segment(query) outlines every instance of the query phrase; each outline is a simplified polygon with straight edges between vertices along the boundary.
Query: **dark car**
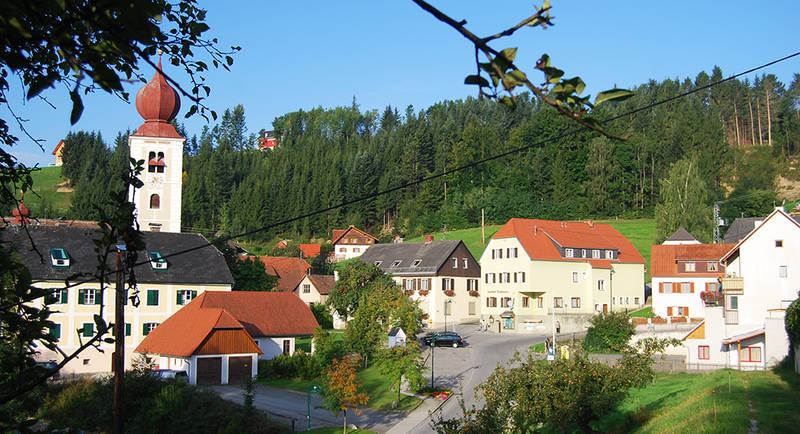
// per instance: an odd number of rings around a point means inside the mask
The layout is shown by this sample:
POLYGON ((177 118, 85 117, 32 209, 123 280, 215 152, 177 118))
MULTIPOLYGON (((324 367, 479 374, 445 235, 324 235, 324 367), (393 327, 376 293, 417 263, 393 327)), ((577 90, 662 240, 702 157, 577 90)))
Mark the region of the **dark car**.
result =
POLYGON ((150 372, 157 377, 163 380, 167 380, 174 379, 181 381, 188 381, 188 374, 184 371, 180 370, 162 369, 155 369, 150 372))
POLYGON ((430 346, 433 341, 435 336, 435 346, 451 346, 455 348, 464 345, 463 338, 455 332, 435 332, 433 333, 429 333, 423 337, 424 344, 430 346))

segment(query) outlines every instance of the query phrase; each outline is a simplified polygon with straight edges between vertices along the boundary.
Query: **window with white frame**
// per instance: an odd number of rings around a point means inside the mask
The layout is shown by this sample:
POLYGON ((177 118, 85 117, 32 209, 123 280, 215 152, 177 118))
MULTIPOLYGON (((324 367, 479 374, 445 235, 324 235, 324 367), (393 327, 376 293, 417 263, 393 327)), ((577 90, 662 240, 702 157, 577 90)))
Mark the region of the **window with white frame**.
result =
POLYGON ((303 284, 302 287, 302 292, 305 293, 310 293, 310 284, 303 284))
POLYGON ((497 274, 499 273, 491 273, 491 283, 497 283, 497 274))
POLYGON ((89 305, 100 304, 101 300, 100 291, 97 289, 85 288, 87 289, 79 289, 78 304, 89 305))
POLYGON ((46 304, 68 304, 68 289, 64 288, 62 289, 58 289, 53 291, 46 296, 46 304))
POLYGON ((629 306, 630 302, 629 296, 625 296, 624 300, 624 304, 629 306))
POLYGON ((679 285, 681 285, 681 293, 691 293, 692 287, 692 283, 688 282, 683 282, 679 285))
POLYGON ((779 277, 784 278, 786 278, 788 274, 788 269, 786 265, 780 265, 779 268, 779 277))
POLYGON ((463 269, 468 269, 468 259, 466 258, 462 258, 462 261, 463 269))
POLYGON ((537 297, 537 308, 543 308, 544 301, 544 297, 540 296, 541 297, 537 297))
POLYGON ((668 294, 673 292, 673 284, 670 282, 663 282, 662 285, 663 293, 664 293, 668 294))
POLYGON ((519 276, 518 281, 521 283, 525 283, 525 273, 524 271, 516 272, 519 276))
POLYGON ((530 298, 527 296, 523 296, 522 299, 522 307, 525 308, 529 308, 530 306, 530 298))
POLYGON ((506 283, 510 283, 510 272, 503 272, 502 275, 505 282, 506 283))
POLYGON ((189 289, 182 289, 177 291, 177 296, 176 301, 178 305, 185 305, 197 296, 197 291, 189 289))
POLYGON ((575 271, 573 272, 572 273, 572 282, 574 283, 578 283, 579 279, 579 273, 575 271))
POLYGON ((421 260, 419 259, 415 259, 411 264, 412 267, 418 267, 421 262, 421 260))
POLYGON ((379 267, 382 263, 382 261, 376 261, 375 260, 374 265, 379 267))
POLYGON ((592 250, 592 258, 595 259, 599 259, 600 257, 600 250, 596 249, 592 250))
POLYGON ((486 302, 486 306, 489 307, 496 307, 497 305, 497 298, 495 297, 487 297, 486 302))
POLYGON ((354 247, 353 250, 354 253, 358 253, 360 250, 360 248, 358 247, 354 247))
POLYGON ((616 304, 616 297, 612 296, 611 299, 611 304, 614 305, 616 304))
POLYGON ((718 266, 717 262, 711 261, 707 263, 707 271, 714 272, 718 271, 718 266))
POLYGON ((696 271, 696 266, 695 262, 689 262, 685 263, 685 271, 688 272, 692 272, 696 271))
POLYGON ((634 303, 635 305, 639 305, 640 304, 639 302, 640 298, 638 297, 634 297, 634 303))
POLYGON ((606 259, 613 259, 613 250, 606 250, 606 259))
POLYGON ((513 258, 517 258, 518 256, 518 248, 514 247, 511 252, 513 254, 513 258))
POLYGON ((143 335, 145 336, 147 335, 159 325, 159 323, 155 322, 145 322, 143 325, 143 335))
POLYGON ((478 289, 478 279, 467 279, 467 290, 470 291, 477 291, 478 289))
POLYGON ((574 256, 574 252, 572 248, 565 248, 564 253, 565 257, 567 258, 571 258, 574 256))
POLYGON ((563 298, 561 297, 554 297, 553 300, 553 304, 555 308, 563 308, 563 298))
POLYGON ((396 260, 392 263, 391 267, 397 267, 401 264, 402 260, 396 260))
MULTIPOLYGON (((420 284, 420 290, 429 290, 430 284, 429 285, 430 279, 421 279, 420 284)), ((476 287, 477 285, 477 279, 473 279, 475 280, 476 287)))
POLYGON ((509 306, 509 302, 513 299, 510 297, 502 297, 501 300, 501 307, 506 308, 510 307, 509 306))
POLYGON ((571 307, 576 309, 581 307, 581 298, 579 297, 572 297, 571 300, 571 307))
POLYGON ((452 268, 458 268, 458 258, 454 258, 456 257, 452 258, 453 262, 452 268))
POLYGON ((603 279, 599 279, 598 281, 597 279, 597 290, 600 291, 605 291, 605 282, 603 279))
POLYGON ((442 284, 443 290, 447 291, 454 290, 454 279, 450 278, 443 278, 442 280, 442 284))

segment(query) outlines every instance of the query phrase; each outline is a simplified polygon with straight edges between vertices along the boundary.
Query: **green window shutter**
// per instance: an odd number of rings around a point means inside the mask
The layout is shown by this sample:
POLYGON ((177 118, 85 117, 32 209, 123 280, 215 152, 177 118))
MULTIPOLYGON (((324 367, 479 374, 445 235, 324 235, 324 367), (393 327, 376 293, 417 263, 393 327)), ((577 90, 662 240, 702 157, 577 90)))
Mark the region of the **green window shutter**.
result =
POLYGON ((61 328, 60 324, 55 324, 51 327, 49 327, 49 333, 53 338, 57 340, 60 339, 60 328, 61 328))
POLYGON ((95 290, 95 305, 100 305, 102 300, 102 294, 99 290, 95 290))
POLYGON ((60 300, 62 304, 67 304, 68 302, 68 288, 67 290, 66 288, 61 290, 61 300, 60 300))
POLYGON ((176 302, 178 305, 182 305, 183 304, 182 301, 181 292, 179 289, 176 294, 176 302))
POLYGON ((85 289, 79 289, 78 298, 78 304, 81 305, 85 304, 85 289))
POLYGON ((191 293, 192 299, 196 298, 197 296, 197 292, 196 290, 192 290, 191 293))
POLYGON ((147 293, 147 305, 150 306, 157 306, 158 304, 158 290, 148 290, 147 293))
POLYGON ((84 323, 83 326, 82 333, 83 337, 92 337, 94 334, 94 324, 92 323, 84 323))
POLYGON ((131 324, 129 323, 125 323, 125 336, 131 336, 131 324))
POLYGON ((143 334, 144 336, 148 335, 150 330, 149 329, 149 323, 144 323, 143 326, 143 334))

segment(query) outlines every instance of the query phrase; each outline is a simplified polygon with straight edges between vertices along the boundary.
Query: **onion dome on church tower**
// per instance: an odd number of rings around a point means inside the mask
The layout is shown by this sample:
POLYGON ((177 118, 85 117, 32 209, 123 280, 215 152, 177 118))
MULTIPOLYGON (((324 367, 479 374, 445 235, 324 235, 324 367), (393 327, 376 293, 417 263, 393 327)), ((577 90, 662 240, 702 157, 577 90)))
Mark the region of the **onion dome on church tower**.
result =
POLYGON ((17 224, 28 223, 29 219, 30 213, 29 209, 24 205, 24 196, 20 201, 18 206, 13 208, 12 213, 13 218, 14 216, 14 220, 13 222, 17 224))
POLYGON ((136 108, 145 121, 133 135, 138 136, 170 138, 182 138, 170 123, 176 116, 180 108, 180 99, 178 93, 169 84, 161 72, 161 60, 159 55, 158 70, 149 83, 140 89, 136 97, 136 108))

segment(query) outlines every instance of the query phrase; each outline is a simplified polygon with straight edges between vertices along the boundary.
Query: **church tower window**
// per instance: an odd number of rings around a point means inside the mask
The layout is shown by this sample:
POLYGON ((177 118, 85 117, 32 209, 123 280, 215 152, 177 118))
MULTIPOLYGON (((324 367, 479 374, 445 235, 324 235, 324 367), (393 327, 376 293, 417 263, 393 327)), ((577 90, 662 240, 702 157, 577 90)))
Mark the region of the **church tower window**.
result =
POLYGON ((152 194, 150 197, 150 209, 160 209, 160 198, 158 194, 152 194))

